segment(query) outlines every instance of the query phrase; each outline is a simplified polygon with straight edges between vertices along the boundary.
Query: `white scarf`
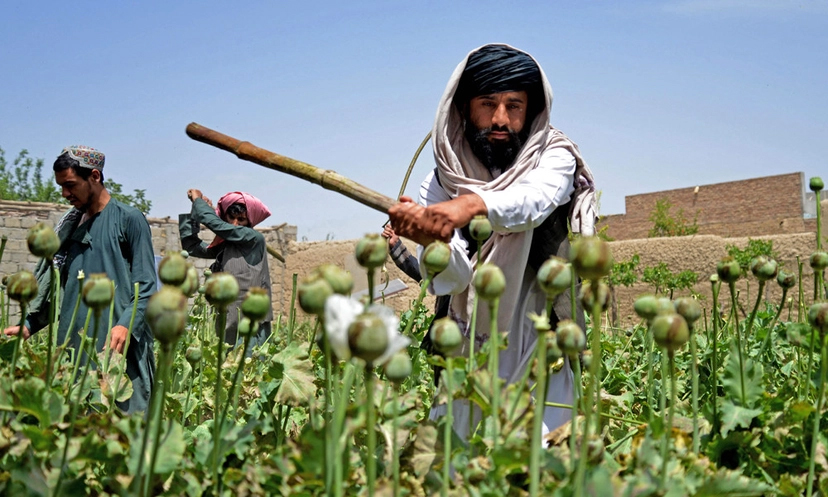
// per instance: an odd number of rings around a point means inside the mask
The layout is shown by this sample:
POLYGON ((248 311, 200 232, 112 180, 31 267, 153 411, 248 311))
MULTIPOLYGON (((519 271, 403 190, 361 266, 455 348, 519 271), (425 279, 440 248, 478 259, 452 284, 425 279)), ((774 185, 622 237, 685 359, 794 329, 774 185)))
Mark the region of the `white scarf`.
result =
MULTIPOLYGON (((538 66, 547 103, 531 124, 530 134, 511 167, 493 181, 487 169, 473 153, 464 133, 464 118, 452 102, 468 59, 479 48, 469 53, 457 67, 451 77, 439 105, 433 129, 433 149, 441 186, 452 198, 469 191, 464 188, 470 185, 485 191, 501 191, 518 182, 530 171, 537 167, 543 152, 551 148, 563 147, 577 159, 570 221, 572 232, 593 235, 597 216, 594 180, 591 171, 581 157, 578 147, 562 133, 548 124, 552 98, 552 90, 542 69, 538 66)), ((533 230, 519 232, 495 232, 483 246, 480 253, 475 255, 472 264, 479 258, 500 267, 506 278, 506 290, 500 300, 500 307, 504 312, 499 312, 498 329, 504 331, 509 329, 513 310, 517 308, 519 294, 532 240, 533 230)), ((451 313, 464 322, 468 322, 474 290, 472 284, 464 292, 452 297, 451 313)), ((481 306, 477 323, 488 323, 488 311, 481 306)), ((478 328, 478 336, 487 337, 486 325, 478 328)))

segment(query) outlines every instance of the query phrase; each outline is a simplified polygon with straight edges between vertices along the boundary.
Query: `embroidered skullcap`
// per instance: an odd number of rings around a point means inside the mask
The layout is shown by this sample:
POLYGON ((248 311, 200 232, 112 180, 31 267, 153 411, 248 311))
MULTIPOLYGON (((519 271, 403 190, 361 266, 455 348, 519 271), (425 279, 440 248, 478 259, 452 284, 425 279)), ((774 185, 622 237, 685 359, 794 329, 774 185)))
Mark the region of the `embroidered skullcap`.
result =
POLYGON ((504 45, 490 44, 483 47, 469 56, 455 95, 455 102, 461 106, 470 99, 478 96, 511 91, 526 91, 531 94, 541 89, 541 74, 536 62, 526 53, 504 45))
POLYGON ((81 145, 73 145, 63 149, 62 153, 68 153, 68 156, 78 161, 79 165, 84 168, 102 170, 105 162, 105 154, 91 147, 81 145))

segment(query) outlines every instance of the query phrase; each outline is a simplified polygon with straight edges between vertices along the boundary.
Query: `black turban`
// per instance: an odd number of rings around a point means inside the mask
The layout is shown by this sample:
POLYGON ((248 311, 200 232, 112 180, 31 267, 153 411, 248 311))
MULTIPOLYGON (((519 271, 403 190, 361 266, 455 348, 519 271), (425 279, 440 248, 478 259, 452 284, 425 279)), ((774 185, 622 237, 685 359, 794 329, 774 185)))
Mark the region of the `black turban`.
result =
POLYGON ((460 107, 464 106, 467 101, 478 96, 510 91, 525 91, 532 96, 542 95, 542 87, 540 71, 535 61, 527 54, 504 45, 486 45, 469 56, 466 66, 459 82, 454 101, 460 107))

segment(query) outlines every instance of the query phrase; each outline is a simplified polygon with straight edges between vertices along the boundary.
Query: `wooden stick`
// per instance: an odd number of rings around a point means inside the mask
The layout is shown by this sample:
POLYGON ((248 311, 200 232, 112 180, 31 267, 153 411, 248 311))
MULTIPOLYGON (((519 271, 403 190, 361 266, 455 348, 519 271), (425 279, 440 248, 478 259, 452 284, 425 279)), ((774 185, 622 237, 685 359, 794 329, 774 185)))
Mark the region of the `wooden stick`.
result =
POLYGON ((274 153, 245 141, 241 141, 195 123, 190 123, 186 129, 187 135, 193 139, 232 153, 241 159, 255 163, 270 169, 292 175, 321 186, 326 189, 337 192, 385 214, 396 201, 370 189, 331 170, 324 170, 309 164, 274 153))

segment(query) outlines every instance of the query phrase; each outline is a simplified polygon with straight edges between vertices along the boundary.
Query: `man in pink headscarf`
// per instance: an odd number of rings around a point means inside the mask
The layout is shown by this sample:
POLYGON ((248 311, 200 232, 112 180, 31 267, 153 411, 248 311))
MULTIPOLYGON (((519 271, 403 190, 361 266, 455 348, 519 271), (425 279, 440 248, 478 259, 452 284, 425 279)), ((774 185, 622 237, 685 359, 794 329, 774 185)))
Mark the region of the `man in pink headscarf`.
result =
MULTIPOLYGON (((230 192, 221 197, 214 211, 212 202, 197 189, 189 189, 187 195, 192 202, 191 213, 179 215, 179 231, 182 247, 195 257, 216 259, 210 268, 215 272, 224 271, 233 275, 238 281, 240 290, 239 297, 229 308, 224 338, 227 343, 236 344, 240 305, 248 290, 253 287, 263 287, 271 297, 271 283, 264 236, 252 228, 270 216, 270 211, 261 201, 252 195, 242 192, 230 192), (198 237, 200 225, 204 225, 216 235, 209 245, 198 237)), ((252 340, 254 346, 264 342, 271 333, 272 308, 252 340)))

